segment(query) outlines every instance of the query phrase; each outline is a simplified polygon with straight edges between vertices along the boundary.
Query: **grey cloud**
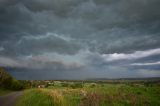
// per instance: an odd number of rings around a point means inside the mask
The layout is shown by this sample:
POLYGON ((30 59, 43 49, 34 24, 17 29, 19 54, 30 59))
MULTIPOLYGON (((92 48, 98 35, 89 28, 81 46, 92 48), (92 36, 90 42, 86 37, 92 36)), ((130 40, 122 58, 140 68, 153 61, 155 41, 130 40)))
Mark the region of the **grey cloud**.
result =
POLYGON ((149 1, 109 1, 111 0, 103 1, 104 0, 96 1, 72 1, 74 0, 66 1, 62 0, 58 2, 47 0, 49 1, 24 1, 19 2, 16 6, 12 6, 4 11, 8 11, 8 13, 5 12, 3 16, 6 21, 2 20, 1 23, 5 22, 5 24, 8 22, 10 24, 4 25, 2 27, 3 31, 1 31, 2 35, 9 37, 7 38, 5 37, 1 39, 15 39, 11 36, 15 35, 16 37, 25 35, 23 33, 30 33, 34 35, 40 34, 44 34, 48 32, 53 32, 71 35, 72 37, 77 39, 77 42, 82 42, 87 46, 89 47, 91 51, 97 51, 101 53, 128 52, 127 51, 146 49, 155 48, 159 47, 159 32, 158 34, 159 26, 159 18, 158 5, 157 7, 158 2, 157 0, 149 1), (59 17, 58 15, 53 13, 52 11, 56 11, 57 13, 64 14, 67 12, 68 16, 67 17, 63 16, 59 17), (57 6, 61 4, 63 6, 57 6), (13 19, 9 19, 10 16, 13 19), (136 9, 133 8, 134 5, 136 9), (133 45, 136 43, 138 45, 133 45))
POLYGON ((116 53, 112 54, 103 54, 102 57, 107 61, 123 60, 124 60, 128 59, 126 60, 137 59, 147 57, 154 55, 159 55, 160 53, 160 49, 158 48, 159 49, 155 49, 144 51, 137 51, 133 53, 129 54, 125 54, 121 53, 121 54, 116 53))
MULTIPOLYGON (((46 52, 56 52, 62 54, 74 54, 79 51, 81 47, 73 40, 69 41, 66 40, 68 39, 63 39, 59 37, 55 36, 54 36, 45 37, 47 35, 44 35, 44 36, 45 38, 40 39, 22 39, 21 43, 18 44, 18 48, 28 54, 29 54, 31 50, 32 52, 37 54, 42 52, 43 54, 44 50, 46 52)), ((29 36, 27 37, 29 38, 29 36)))
POLYGON ((67 56, 60 55, 54 54, 54 55, 52 54, 51 56, 47 55, 45 55, 31 56, 14 58, 10 57, 0 57, 0 67, 4 67, 17 68, 22 68, 30 70, 40 70, 44 69, 49 70, 61 70, 63 71, 68 70, 72 71, 73 70, 77 70, 85 67, 88 64, 85 64, 83 60, 71 60, 67 61, 67 56))
POLYGON ((29 9, 32 11, 36 12, 47 11, 51 11, 55 14, 61 17, 64 17, 68 15, 73 9, 75 7, 80 4, 80 3, 84 1, 85 0, 75 0, 77 1, 73 0, 66 0, 68 1, 64 0, 53 0, 55 1, 51 0, 44 1, 42 0, 35 0, 33 1, 24 1, 24 5, 29 9))
POLYGON ((1 0, 0 3, 0 8, 4 8, 12 5, 14 5, 20 0, 10 0, 12 1, 8 0, 1 0))
MULTIPOLYGON (((153 71, 159 69, 159 66, 149 68, 132 66, 132 67, 128 64, 139 63, 147 63, 159 61, 159 51, 152 55, 139 57, 128 59, 127 58, 133 57, 128 54, 133 54, 139 51, 146 51, 160 48, 160 11, 159 0, 95 0, 34 0, 30 1, 26 0, 0 0, 0 65, 15 66, 19 68, 24 68, 24 66, 18 63, 27 63, 26 68, 29 64, 33 64, 40 69, 41 63, 45 67, 50 67, 46 70, 51 73, 54 74, 58 73, 57 76, 67 78, 51 67, 58 67, 57 70, 68 70, 64 73, 69 76, 74 76, 78 77, 77 74, 79 74, 90 77, 99 77, 112 76, 114 77, 138 75, 138 71, 143 70, 140 74, 144 73, 147 68, 153 71), (115 53, 125 55, 125 59, 122 59, 111 61, 106 61, 102 58, 101 54, 112 55, 115 53), (24 57, 31 56, 37 59, 41 59, 43 57, 47 57, 46 61, 48 60, 47 54, 52 54, 51 58, 55 61, 44 62, 44 60, 23 60, 24 57), (117 75, 119 69, 125 70, 121 72, 126 75, 117 75), (75 75, 68 75, 72 74, 69 70, 79 70, 73 74, 75 75), (80 63, 84 63, 86 68, 81 67, 80 63), (66 67, 67 59, 71 64, 66 67), (3 63, 2 60, 6 60, 3 63)), ((18 74, 17 70, 15 74, 18 74)), ((149 74, 149 71, 145 72, 149 74)))
POLYGON ((33 36, 27 35, 22 37, 17 41, 13 41, 7 42, 2 46, 7 49, 3 49, 5 50, 1 51, 1 54, 6 54, 15 56, 26 55, 33 55, 42 54, 46 52, 53 52, 63 54, 75 54, 82 48, 81 44, 77 43, 75 40, 68 37, 64 37, 60 35, 54 34, 56 33, 52 33, 48 34, 48 33, 44 35, 41 35, 33 36), (47 36, 48 35, 50 36, 47 36), (11 51, 13 52, 10 52, 11 51))

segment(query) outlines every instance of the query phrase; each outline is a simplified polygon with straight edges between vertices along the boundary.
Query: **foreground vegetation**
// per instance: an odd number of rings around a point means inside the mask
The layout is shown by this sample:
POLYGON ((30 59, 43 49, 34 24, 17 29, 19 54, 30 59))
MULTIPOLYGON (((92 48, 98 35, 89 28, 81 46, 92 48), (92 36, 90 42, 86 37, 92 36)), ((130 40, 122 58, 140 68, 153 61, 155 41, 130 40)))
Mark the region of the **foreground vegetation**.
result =
POLYGON ((24 90, 24 92, 22 96, 18 101, 16 105, 19 106, 160 106, 160 79, 144 80, 125 80, 121 79, 117 80, 96 80, 90 81, 92 80, 84 81, 54 81, 50 80, 46 81, 35 80, 31 81, 25 81, 27 80, 22 81, 14 79, 13 77, 2 68, 0 68, 0 95, 3 95, 11 92, 15 90, 24 90))
POLYGON ((5 69, 0 67, 0 86, 1 92, 4 92, 6 90, 6 91, 9 90, 19 90, 23 89, 23 84, 19 81, 12 77, 5 69), (4 88, 5 90, 3 91, 4 88))
POLYGON ((23 96, 19 101, 16 106, 160 106, 160 87, 159 85, 145 86, 142 84, 134 84, 130 85, 126 84, 112 84, 92 83, 84 83, 70 82, 66 82, 66 85, 62 82, 55 82, 54 86, 49 86, 46 88, 37 88, 26 90, 23 96), (67 85, 69 85, 69 86, 65 86, 67 85))

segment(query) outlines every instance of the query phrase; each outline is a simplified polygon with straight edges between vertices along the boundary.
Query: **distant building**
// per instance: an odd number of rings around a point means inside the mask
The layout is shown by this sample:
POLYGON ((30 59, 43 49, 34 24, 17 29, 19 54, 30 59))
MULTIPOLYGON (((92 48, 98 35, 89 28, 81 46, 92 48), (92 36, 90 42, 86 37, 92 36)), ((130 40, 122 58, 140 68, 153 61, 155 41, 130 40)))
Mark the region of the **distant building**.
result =
POLYGON ((47 86, 43 85, 38 85, 38 88, 45 88, 47 86))

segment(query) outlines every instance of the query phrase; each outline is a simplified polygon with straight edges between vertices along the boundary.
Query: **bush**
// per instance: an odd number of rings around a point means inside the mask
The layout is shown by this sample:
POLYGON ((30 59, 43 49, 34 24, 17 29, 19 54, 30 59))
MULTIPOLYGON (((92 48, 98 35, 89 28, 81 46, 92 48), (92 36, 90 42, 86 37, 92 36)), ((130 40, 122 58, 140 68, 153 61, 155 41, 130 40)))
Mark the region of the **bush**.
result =
POLYGON ((93 88, 97 86, 97 84, 95 83, 91 83, 90 87, 93 88))
POLYGON ((12 83, 12 79, 13 79, 11 75, 8 73, 2 68, 0 68, 0 85, 2 88, 9 89, 10 88, 12 83))
POLYGON ((62 87, 69 87, 69 83, 65 82, 61 83, 62 87))
POLYGON ((82 88, 83 86, 83 84, 78 82, 76 83, 74 83, 69 86, 74 89, 77 88, 82 88))
POLYGON ((23 89, 23 87, 22 83, 21 83, 18 81, 14 79, 12 81, 11 88, 9 89, 15 90, 19 90, 23 89))
POLYGON ((103 98, 103 95, 96 93, 90 93, 88 94, 83 98, 82 98, 80 102, 80 106, 100 106, 102 104, 104 96, 103 98))
POLYGON ((15 90, 19 90, 23 88, 23 84, 21 83, 17 80, 12 77, 9 73, 4 70, 6 69, 0 68, 0 87, 6 89, 15 90))

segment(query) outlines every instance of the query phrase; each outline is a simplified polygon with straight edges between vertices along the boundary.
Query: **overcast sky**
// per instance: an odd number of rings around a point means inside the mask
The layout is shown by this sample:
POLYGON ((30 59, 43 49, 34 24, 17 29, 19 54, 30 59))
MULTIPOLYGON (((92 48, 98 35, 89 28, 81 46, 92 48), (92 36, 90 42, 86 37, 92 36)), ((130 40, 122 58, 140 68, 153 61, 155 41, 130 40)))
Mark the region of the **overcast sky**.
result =
POLYGON ((104 78, 153 77, 160 77, 160 0, 0 0, 0 66, 8 68, 9 72, 15 77, 19 79, 75 79, 98 78, 104 78))

